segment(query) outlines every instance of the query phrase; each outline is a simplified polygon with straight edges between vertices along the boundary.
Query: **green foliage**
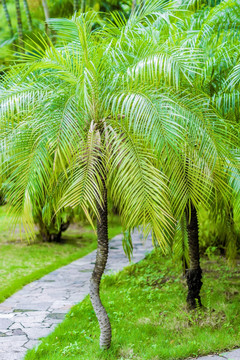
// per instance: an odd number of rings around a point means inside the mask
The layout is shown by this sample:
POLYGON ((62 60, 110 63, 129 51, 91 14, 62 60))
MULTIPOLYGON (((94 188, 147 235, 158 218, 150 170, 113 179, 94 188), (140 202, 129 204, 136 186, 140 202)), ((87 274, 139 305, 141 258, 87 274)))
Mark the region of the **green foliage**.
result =
MULTIPOLYGON (((233 102, 237 105, 237 99, 231 99, 222 111, 223 92, 229 82, 228 77, 237 61, 236 38, 238 4, 232 0, 224 1, 213 8, 206 6, 194 12, 186 11, 184 20, 180 21, 182 7, 174 3, 157 0, 138 7, 127 19, 116 13, 102 20, 97 12, 90 12, 68 19, 51 19, 50 25, 55 35, 56 45, 39 36, 25 55, 19 60, 24 61, 16 73, 13 68, 5 76, 1 94, 3 128, 11 144, 6 155, 11 164, 9 203, 14 207, 16 215, 27 214, 30 207, 37 208, 49 224, 55 212, 59 230, 61 214, 59 208, 81 206, 90 222, 96 211, 95 200, 101 202, 101 178, 103 170, 99 165, 99 129, 104 128, 104 140, 101 144, 102 161, 108 168, 107 180, 110 198, 119 209, 125 229, 141 224, 145 227, 147 233, 153 227, 153 237, 158 240, 163 248, 171 247, 171 239, 176 223, 173 219, 180 220, 189 201, 197 208, 203 204, 208 208, 220 204, 224 209, 238 192, 238 185, 228 179, 239 175, 237 167, 238 128, 232 122, 233 102), (12 143, 12 134, 7 121, 13 121, 17 135, 12 143), (40 162, 42 168, 37 178, 34 174, 34 168, 40 162), (227 28, 222 25, 226 18, 226 8, 228 13, 227 28), (225 51, 226 34, 230 36, 225 51), (224 114, 229 121, 222 120, 224 114), (21 173, 21 182, 18 177, 21 173)), ((237 95, 238 87, 233 84, 227 88, 234 88, 233 94, 237 95)))
POLYGON ((224 209, 216 215, 210 210, 206 210, 202 207, 198 213, 199 217, 199 231, 200 249, 203 254, 204 252, 210 257, 215 254, 225 254, 232 264, 236 258, 238 252, 240 248, 240 230, 238 226, 237 213, 234 218, 230 218, 230 214, 225 211, 224 209))
MULTIPOLYGON (((125 42, 131 35, 131 29, 140 30, 155 8, 156 17, 158 13, 172 11, 165 3, 159 1, 148 6, 136 17, 130 18, 126 40, 122 39, 119 50, 113 45, 109 48, 109 29, 91 30, 97 16, 93 13, 87 13, 71 20, 51 20, 51 26, 54 31, 60 31, 63 48, 55 47, 42 39, 42 48, 38 47, 39 51, 23 55, 25 62, 18 70, 9 72, 1 93, 2 108, 1 117, 3 128, 6 132, 6 156, 11 165, 9 176, 11 187, 8 193, 8 201, 17 216, 23 215, 27 227, 30 220, 27 209, 36 202, 39 207, 45 202, 46 192, 54 201, 53 209, 81 206, 90 222, 90 212, 96 213, 96 201, 101 202, 101 179, 107 166, 107 186, 114 205, 118 207, 125 228, 132 228, 137 225, 142 224, 146 234, 151 230, 164 249, 171 234, 174 221, 171 214, 166 177, 159 168, 157 156, 147 143, 151 140, 150 128, 156 127, 161 115, 162 108, 154 105, 153 111, 146 117, 150 102, 155 102, 158 97, 155 90, 147 87, 152 83, 148 62, 140 68, 146 73, 146 85, 142 89, 142 100, 138 103, 134 98, 138 97, 140 77, 132 83, 129 71, 129 61, 116 63, 116 67, 111 70, 112 59, 129 52, 129 48, 125 48, 125 42), (14 129, 5 127, 9 120, 14 122, 14 129), (106 40, 99 42, 99 36, 105 32, 106 40), (12 85, 13 81, 16 95, 14 102, 10 101, 14 93, 12 85), (15 112, 20 104, 22 112, 15 112), (146 102, 142 101, 145 96, 150 99, 146 102), (73 50, 75 55, 69 62, 73 50), (28 75, 20 79, 23 73, 28 75), (16 135, 13 139, 12 130, 16 135), (121 72, 123 77, 119 78, 121 72), (36 166, 38 173, 36 177, 36 166)), ((182 61, 177 68, 180 76, 182 72, 193 71, 191 66, 182 61)), ((169 57, 164 48, 159 60, 159 65, 163 74, 162 61, 166 62, 169 57)), ((133 72, 138 64, 142 62, 144 50, 134 62, 133 72)), ((164 83, 173 77, 170 73, 165 75, 164 83)), ((171 52, 170 59, 177 58, 177 54, 171 52)), ((155 43, 155 53, 162 50, 155 43)), ((179 138, 185 142, 184 134, 180 134, 179 138)), ((166 135, 172 136, 171 129, 166 135)))

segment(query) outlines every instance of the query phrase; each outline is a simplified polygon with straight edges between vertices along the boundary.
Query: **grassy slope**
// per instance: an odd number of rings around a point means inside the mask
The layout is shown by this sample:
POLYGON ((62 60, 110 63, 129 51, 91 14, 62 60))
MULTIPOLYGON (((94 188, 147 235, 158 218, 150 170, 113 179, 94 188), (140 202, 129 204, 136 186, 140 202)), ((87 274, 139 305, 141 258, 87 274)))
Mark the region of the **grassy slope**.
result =
MULTIPOLYGON (((1 277, 0 288, 0 302, 14 293, 26 284, 39 278, 46 274, 79 258, 90 252, 96 248, 96 237, 92 230, 88 227, 84 228, 79 227, 73 228, 63 234, 64 242, 60 244, 50 243, 41 243, 39 242, 29 243, 25 240, 21 241, 18 233, 12 233, 10 229, 10 220, 7 216, 4 208, 0 206, 0 273, 1 277)), ((113 237, 121 232, 121 228, 116 217, 110 222, 109 231, 109 238, 113 237)))
POLYGON ((186 290, 185 282, 181 275, 181 269, 169 259, 163 258, 156 254, 151 254, 148 258, 137 265, 133 265, 117 275, 105 277, 101 290, 103 302, 106 307, 111 320, 113 331, 113 339, 111 348, 108 352, 99 350, 99 328, 88 297, 78 305, 73 308, 64 321, 51 335, 44 339, 38 349, 29 351, 25 360, 53 360, 72 359, 76 360, 113 359, 135 359, 158 360, 163 359, 170 360, 225 350, 240 345, 239 300, 239 290, 240 280, 236 269, 230 270, 224 260, 220 258, 214 261, 203 260, 204 276, 204 285, 202 291, 203 302, 206 307, 205 311, 187 312, 185 304, 186 290))

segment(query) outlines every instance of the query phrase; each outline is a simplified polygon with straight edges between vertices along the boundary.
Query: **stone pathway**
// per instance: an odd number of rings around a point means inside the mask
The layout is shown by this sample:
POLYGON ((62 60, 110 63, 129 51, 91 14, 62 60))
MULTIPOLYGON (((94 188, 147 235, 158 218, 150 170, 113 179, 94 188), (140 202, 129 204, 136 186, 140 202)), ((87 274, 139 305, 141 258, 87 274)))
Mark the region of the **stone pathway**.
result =
MULTIPOLYGON (((96 251, 93 252, 82 258, 47 275, 42 278, 27 285, 0 305, 0 360, 19 360, 23 359, 27 349, 32 348, 40 342, 39 338, 44 337, 53 331, 57 324, 63 320, 66 314, 72 306, 82 301, 89 291, 89 282, 95 259, 96 251)), ((123 269, 129 263, 122 249, 122 235, 119 235, 111 240, 109 257, 107 265, 106 273, 116 272, 123 269)), ((145 257, 146 253, 152 250, 152 244, 150 236, 143 245, 139 235, 136 231, 133 235, 133 242, 134 248, 132 261, 136 263, 145 257)), ((207 356, 199 358, 198 360, 240 360, 240 349, 219 355, 207 356)))
MULTIPOLYGON (((13 295, 0 305, 0 360, 18 360, 23 359, 27 349, 32 348, 39 343, 39 338, 44 337, 53 331, 57 324, 63 320, 66 314, 72 306, 83 300, 89 291, 89 282, 94 264, 96 251, 93 252, 84 257, 45 276, 40 279, 29 284, 13 295)), ((106 273, 116 272, 122 269, 129 264, 122 248, 122 235, 118 235, 111 240, 109 256, 107 266, 106 273)), ((138 232, 133 233, 133 242, 134 248, 132 261, 137 262, 144 258, 146 254, 152 250, 152 242, 150 236, 143 245, 138 232)))
POLYGON ((240 360, 240 349, 237 349, 230 352, 220 353, 222 354, 216 355, 210 355, 198 358, 193 360, 240 360))

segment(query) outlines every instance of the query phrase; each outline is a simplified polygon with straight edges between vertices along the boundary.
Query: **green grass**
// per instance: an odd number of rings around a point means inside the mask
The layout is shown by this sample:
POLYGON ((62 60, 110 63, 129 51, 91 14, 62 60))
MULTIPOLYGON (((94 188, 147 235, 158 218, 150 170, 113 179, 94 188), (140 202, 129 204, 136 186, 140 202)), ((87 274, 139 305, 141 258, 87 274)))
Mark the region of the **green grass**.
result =
POLYGON ((202 291, 202 296, 205 309, 192 312, 187 311, 185 302, 186 294, 185 281, 181 274, 181 268, 170 259, 164 258, 157 253, 153 253, 140 263, 127 268, 122 272, 115 275, 105 277, 101 289, 101 296, 110 318, 113 331, 112 345, 109 351, 101 351, 98 344, 99 340, 99 331, 97 322, 88 297, 70 311, 63 323, 59 325, 51 335, 44 339, 42 344, 36 349, 29 351, 26 356, 25 360, 53 360, 72 359, 76 360, 113 359, 132 359, 161 360, 182 359, 187 357, 207 354, 230 349, 240 345, 239 300, 239 290, 240 280, 236 270, 228 267, 224 259, 220 258, 214 261, 203 260, 204 284, 202 291))
MULTIPOLYGON (((0 302, 1 302, 28 283, 40 278, 46 274, 79 258, 87 254, 96 248, 96 236, 89 226, 82 227, 75 225, 63 234, 63 242, 58 244, 56 243, 42 243, 38 241, 28 242, 25 238, 21 239, 19 231, 13 232, 10 227, 10 219, 7 215, 4 207, 0 207, 0 272, 1 276, 0 289, 0 302)), ((109 239, 122 232, 120 227, 118 217, 113 217, 110 221, 109 230, 109 239)))

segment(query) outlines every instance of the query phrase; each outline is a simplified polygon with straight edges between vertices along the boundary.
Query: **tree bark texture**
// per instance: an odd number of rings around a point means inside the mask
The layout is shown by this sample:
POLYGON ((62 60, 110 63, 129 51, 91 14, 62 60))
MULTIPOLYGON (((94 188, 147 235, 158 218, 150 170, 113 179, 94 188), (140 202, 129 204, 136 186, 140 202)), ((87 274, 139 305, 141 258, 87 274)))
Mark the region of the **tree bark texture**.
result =
POLYGON ((3 9, 5 14, 5 15, 8 25, 11 36, 12 38, 14 35, 14 33, 12 25, 11 20, 7 7, 6 0, 2 0, 3 9))
POLYGON ((102 208, 98 203, 97 205, 99 214, 99 218, 97 222, 98 245, 95 265, 90 283, 90 296, 93 308, 96 314, 99 324, 101 333, 100 336, 100 348, 107 349, 111 346, 111 327, 109 319, 106 311, 101 301, 99 293, 100 283, 107 262, 108 254, 108 227, 107 190, 104 181, 103 194, 103 204, 102 208))
POLYGON ((20 4, 19 0, 15 0, 16 13, 17 19, 18 34, 19 40, 19 46, 21 47, 21 51, 24 51, 23 33, 23 30, 21 14, 20 4))
POLYGON ((190 265, 187 271, 186 275, 188 288, 187 303, 189 308, 192 309, 202 305, 201 303, 200 292, 202 285, 202 271, 200 265, 199 244, 198 223, 197 212, 195 207, 191 203, 191 215, 188 208, 186 210, 187 228, 189 249, 190 265))
POLYGON ((6 201, 4 196, 2 192, 1 191, 0 189, 0 206, 2 206, 6 204, 6 201))
POLYGON ((28 26, 29 31, 32 31, 33 27, 32 26, 32 20, 28 4, 27 0, 23 0, 23 2, 26 14, 28 26))

